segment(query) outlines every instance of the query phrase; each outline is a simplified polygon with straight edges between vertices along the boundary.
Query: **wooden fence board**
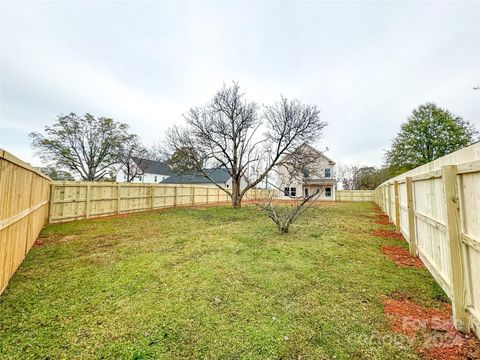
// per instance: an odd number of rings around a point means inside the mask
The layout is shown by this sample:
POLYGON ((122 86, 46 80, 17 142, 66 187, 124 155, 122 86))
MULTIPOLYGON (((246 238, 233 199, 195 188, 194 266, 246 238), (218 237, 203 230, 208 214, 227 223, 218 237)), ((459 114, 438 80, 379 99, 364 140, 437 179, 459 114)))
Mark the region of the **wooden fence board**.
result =
POLYGON ((335 193, 335 200, 338 201, 343 201, 364 202, 373 202, 374 200, 374 190, 336 190, 335 193))

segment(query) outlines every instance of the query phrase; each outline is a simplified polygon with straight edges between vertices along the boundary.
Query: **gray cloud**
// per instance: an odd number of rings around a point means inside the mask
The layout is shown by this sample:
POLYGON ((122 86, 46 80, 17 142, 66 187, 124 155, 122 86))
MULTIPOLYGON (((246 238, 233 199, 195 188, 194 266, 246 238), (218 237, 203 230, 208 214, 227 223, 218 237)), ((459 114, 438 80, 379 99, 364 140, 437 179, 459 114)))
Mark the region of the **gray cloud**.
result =
POLYGON ((480 82, 480 3, 167 3, 145 2, 1 2, 0 145, 26 161, 40 163, 29 147, 28 133, 53 122, 57 114, 73 112, 109 116, 127 123, 149 144, 161 139, 165 129, 183 121, 182 114, 191 106, 203 103, 225 82, 238 80, 249 98, 260 103, 273 103, 281 94, 319 105, 324 120, 330 122, 320 147, 329 147, 329 156, 340 162, 363 164, 381 164, 384 151, 413 108, 427 101, 433 101, 472 122, 480 129, 480 93, 472 90, 473 85, 480 82))

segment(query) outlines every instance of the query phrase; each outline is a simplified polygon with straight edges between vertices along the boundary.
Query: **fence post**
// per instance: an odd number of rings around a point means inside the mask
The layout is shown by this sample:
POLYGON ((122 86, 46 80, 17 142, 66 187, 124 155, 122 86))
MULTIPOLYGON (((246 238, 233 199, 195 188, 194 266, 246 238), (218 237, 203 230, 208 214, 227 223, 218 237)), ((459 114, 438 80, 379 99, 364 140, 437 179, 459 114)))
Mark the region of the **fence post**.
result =
POLYGON ((384 214, 386 211, 386 198, 385 185, 383 185, 381 189, 382 193, 382 210, 384 214))
POLYGON ((55 195, 54 193, 55 189, 55 185, 52 183, 49 184, 50 189, 49 196, 49 202, 48 219, 48 223, 51 223, 54 213, 54 207, 55 195))
POLYGON ((408 215, 409 231, 408 229, 409 235, 409 249, 411 256, 417 256, 416 243, 415 217, 414 209, 413 190, 413 181, 411 176, 406 178, 407 202, 408 215))
POLYGON ((151 185, 150 188, 150 207, 153 211, 154 205, 154 185, 151 185))
POLYGON ((192 186, 191 189, 191 200, 193 206, 195 203, 195 186, 192 186))
POLYGON ((176 207, 178 203, 177 202, 177 187, 175 184, 173 189, 174 191, 173 202, 173 206, 176 207))
POLYGON ((85 211, 85 217, 87 220, 90 216, 90 193, 91 187, 90 183, 87 184, 86 193, 85 211))
POLYGON ((391 203, 391 195, 390 184, 387 184, 387 192, 388 204, 387 202, 388 208, 388 216, 390 221, 392 221, 391 203))
POLYGON ((394 195, 395 215, 395 220, 396 232, 399 233, 400 233, 400 212, 399 193, 399 185, 397 180, 395 180, 394 183, 394 195))
POLYGON ((117 184, 117 214, 120 214, 121 196, 121 185, 119 184, 117 184))
POLYGON ((209 187, 207 187, 206 190, 206 204, 210 203, 209 202, 209 187))
POLYGON ((457 169, 455 165, 442 166, 442 180, 445 194, 447 222, 446 223, 449 248, 451 271, 452 306, 454 323, 457 330, 464 332, 470 332, 470 320, 466 311, 467 305, 466 301, 467 295, 463 265, 464 263, 462 248, 462 243, 459 202, 458 195, 457 169))

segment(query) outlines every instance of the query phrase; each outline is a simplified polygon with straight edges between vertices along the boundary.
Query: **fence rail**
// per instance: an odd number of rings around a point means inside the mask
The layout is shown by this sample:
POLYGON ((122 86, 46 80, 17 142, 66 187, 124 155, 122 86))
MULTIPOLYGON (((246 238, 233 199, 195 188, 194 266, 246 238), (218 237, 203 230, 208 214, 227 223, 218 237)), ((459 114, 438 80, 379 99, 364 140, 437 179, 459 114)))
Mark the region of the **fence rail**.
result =
POLYGON ((4 150, 0 149, 0 294, 5 289, 10 279, 24 259, 35 241, 46 221, 48 213, 50 179, 25 163, 4 150))
POLYGON ((455 324, 459 330, 466 331, 473 329, 480 335, 480 142, 389 180, 375 190, 375 201, 389 217, 408 242, 411 254, 420 257, 428 269, 452 301, 455 324))
POLYGON ((335 200, 338 201, 342 201, 363 202, 372 202, 374 201, 375 191, 373 190, 336 190, 335 193, 335 200))

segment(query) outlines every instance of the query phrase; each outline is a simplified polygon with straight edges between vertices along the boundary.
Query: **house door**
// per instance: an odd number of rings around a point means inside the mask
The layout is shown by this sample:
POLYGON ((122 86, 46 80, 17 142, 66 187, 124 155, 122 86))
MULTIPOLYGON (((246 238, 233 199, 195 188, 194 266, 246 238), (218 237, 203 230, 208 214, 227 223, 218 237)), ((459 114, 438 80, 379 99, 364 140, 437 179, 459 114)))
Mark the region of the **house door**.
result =
POLYGON ((309 188, 304 188, 304 197, 308 197, 309 195, 309 188))

